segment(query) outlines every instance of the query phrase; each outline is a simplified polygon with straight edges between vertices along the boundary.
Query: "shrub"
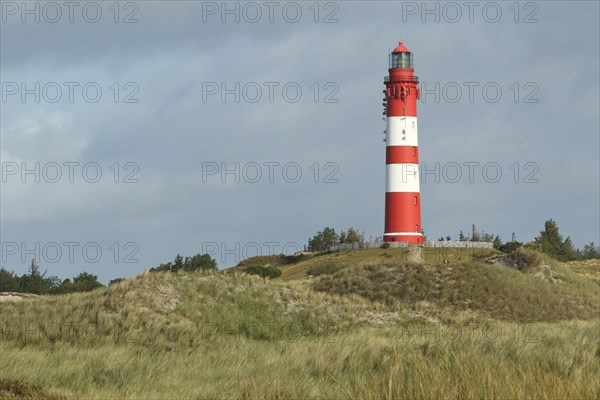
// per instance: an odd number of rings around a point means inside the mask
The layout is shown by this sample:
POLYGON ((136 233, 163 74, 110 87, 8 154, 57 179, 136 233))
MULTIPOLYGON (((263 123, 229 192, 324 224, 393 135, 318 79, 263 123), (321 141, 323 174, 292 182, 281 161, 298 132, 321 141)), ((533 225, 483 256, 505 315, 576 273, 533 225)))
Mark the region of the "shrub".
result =
POLYGON ((519 248, 523 246, 523 242, 514 241, 510 241, 512 242, 506 242, 506 243, 499 246, 498 249, 502 252, 506 253, 510 253, 515 251, 519 248))
POLYGON ((165 264, 161 264, 157 267, 150 269, 150 272, 160 272, 165 271, 176 272, 180 270, 190 271, 203 270, 217 270, 217 262, 208 254, 198 254, 191 257, 186 257, 184 258, 178 254, 173 262, 169 262, 165 264))
POLYGON ((255 265, 244 268, 244 272, 249 274, 258 275, 264 278, 275 278, 280 277, 282 273, 280 269, 276 267, 272 266, 263 266, 255 265))
POLYGON ((390 243, 388 242, 384 242, 380 247, 380 248, 385 249, 391 248, 390 247, 390 243))
POLYGON ((339 270, 341 266, 334 264, 320 264, 322 265, 317 265, 310 268, 306 271, 306 274, 312 276, 326 275, 330 275, 334 273, 339 270))

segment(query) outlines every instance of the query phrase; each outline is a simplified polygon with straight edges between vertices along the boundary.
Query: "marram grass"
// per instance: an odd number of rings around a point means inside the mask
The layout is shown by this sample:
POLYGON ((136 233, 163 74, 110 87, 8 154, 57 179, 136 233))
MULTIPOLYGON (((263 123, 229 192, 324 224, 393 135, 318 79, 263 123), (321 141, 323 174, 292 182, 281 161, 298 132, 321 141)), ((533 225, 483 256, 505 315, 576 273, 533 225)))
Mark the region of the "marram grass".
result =
MULTIPOLYGON (((305 260, 303 269, 293 263, 286 267, 302 278, 289 279, 290 275, 272 281, 239 273, 148 273, 93 292, 24 300, 18 303, 0 303, 0 398, 15 399, 133 399, 230 398, 401 399, 406 398, 593 399, 600 398, 600 322, 596 312, 600 285, 575 267, 538 259, 522 272, 467 261, 410 266, 389 256, 389 250, 356 251, 358 261, 353 265, 345 254, 342 262, 319 277, 306 276, 307 269, 318 267, 317 257, 305 260)), ((336 256, 322 257, 323 263, 335 263, 336 256)))

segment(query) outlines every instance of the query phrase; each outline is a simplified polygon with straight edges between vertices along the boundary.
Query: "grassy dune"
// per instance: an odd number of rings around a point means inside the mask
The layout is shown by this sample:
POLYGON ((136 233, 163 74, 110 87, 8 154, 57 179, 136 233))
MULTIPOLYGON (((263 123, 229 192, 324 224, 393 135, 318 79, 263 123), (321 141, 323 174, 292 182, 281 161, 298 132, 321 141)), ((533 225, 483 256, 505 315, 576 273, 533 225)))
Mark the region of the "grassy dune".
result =
POLYGON ((600 350, 599 287, 592 265, 563 265, 534 253, 526 254, 527 267, 522 271, 484 263, 485 255, 457 251, 449 261, 448 254, 434 253, 423 265, 408 264, 403 249, 372 249, 315 256, 254 258, 231 270, 219 273, 145 273, 112 286, 88 293, 26 299, 19 302, 0 302, 0 398, 20 399, 31 398, 307 398, 599 398, 600 350), (279 265, 283 271, 282 277, 271 281, 239 272, 246 265, 279 265))

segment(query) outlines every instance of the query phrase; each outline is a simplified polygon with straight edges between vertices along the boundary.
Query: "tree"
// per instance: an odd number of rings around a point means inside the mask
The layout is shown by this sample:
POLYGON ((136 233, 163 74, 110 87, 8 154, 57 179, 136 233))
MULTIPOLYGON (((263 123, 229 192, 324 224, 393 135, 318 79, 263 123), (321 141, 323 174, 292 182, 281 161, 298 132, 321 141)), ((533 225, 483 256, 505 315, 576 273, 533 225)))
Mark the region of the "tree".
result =
POLYGON ((75 291, 75 287, 74 287, 72 282, 71 279, 67 278, 68 279, 63 280, 61 284, 56 288, 54 289, 52 293, 55 294, 62 294, 71 293, 75 291))
POLYGON ((364 241, 364 234, 359 233, 357 230, 352 227, 351 226, 348 230, 347 237, 347 241, 350 243, 363 243, 364 241))
POLYGON ((475 224, 472 224, 472 231, 471 235, 470 240, 471 241, 475 242, 480 241, 480 236, 476 228, 475 224))
POLYGON ((330 247, 334 245, 339 242, 339 237, 333 228, 325 227, 323 231, 319 231, 313 238, 308 240, 308 251, 318 252, 325 251, 329 250, 330 247))
POLYGON ((351 243, 349 244, 356 243, 364 243, 365 239, 364 237, 364 233, 360 234, 358 230, 353 227, 349 227, 347 231, 342 230, 339 235, 338 241, 340 244, 351 243))
POLYGON ((125 280, 125 278, 117 278, 110 280, 108 285, 110 286, 117 283, 121 282, 125 280))
POLYGON ((74 291, 81 292, 90 291, 97 288, 105 286, 99 282, 97 276, 86 272, 83 272, 73 278, 73 283, 74 291))
POLYGON ((208 254, 198 254, 191 257, 186 257, 183 266, 184 269, 188 271, 203 270, 217 270, 217 264, 215 260, 208 254))
POLYGON ((579 255, 579 258, 586 260, 587 259, 591 259, 600 258, 600 246, 595 246, 594 242, 590 242, 589 244, 584 245, 584 246, 582 250, 578 251, 579 255))
POLYGON ((150 272, 156 272, 165 271, 176 272, 180 270, 192 271, 197 270, 217 270, 217 262, 208 254, 198 254, 194 256, 184 258, 178 254, 173 262, 169 262, 165 264, 161 264, 157 267, 150 269, 150 272))
POLYGON ((459 241, 465 241, 467 240, 462 230, 459 233, 459 241))
POLYGON ((0 292, 15 292, 19 291, 19 277, 13 272, 7 270, 3 268, 0 268, 0 292))
POLYGON ((574 246, 570 238, 571 237, 567 237, 563 243, 562 249, 562 253, 565 260, 575 260, 580 257, 577 250, 574 246))
POLYGON ((543 231, 541 231, 539 236, 534 239, 534 242, 541 251, 560 261, 566 261, 575 259, 577 255, 569 236, 567 239, 563 240, 556 222, 550 219, 545 222, 543 231))
POLYGON ((175 259, 173 264, 172 265, 172 269, 173 271, 177 271, 183 268, 184 264, 183 257, 179 254, 178 254, 175 259))
POLYGON ((494 249, 499 249, 502 244, 502 242, 499 236, 500 235, 496 235, 494 239, 493 240, 493 245, 494 249))
POLYGON ((23 275, 20 280, 20 290, 27 293, 42 294, 47 293, 55 289, 59 281, 57 277, 46 277, 46 272, 40 273, 39 265, 33 258, 27 274, 23 275))
POLYGON ((503 244, 502 244, 497 248, 502 252, 507 253, 511 253, 515 251, 519 248, 523 246, 523 242, 512 241, 511 242, 507 242, 503 244))

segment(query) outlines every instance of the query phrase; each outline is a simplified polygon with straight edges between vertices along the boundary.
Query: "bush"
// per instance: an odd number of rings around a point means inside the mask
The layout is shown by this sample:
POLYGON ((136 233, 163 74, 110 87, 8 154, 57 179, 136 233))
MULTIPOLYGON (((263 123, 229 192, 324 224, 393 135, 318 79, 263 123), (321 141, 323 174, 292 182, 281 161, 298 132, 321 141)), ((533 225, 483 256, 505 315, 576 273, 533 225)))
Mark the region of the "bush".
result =
POLYGON ((341 266, 334 264, 320 264, 322 265, 317 265, 310 268, 306 271, 306 274, 312 276, 326 275, 330 275, 334 273, 339 270, 341 266))
POLYGON ((109 285, 109 286, 123 281, 126 279, 124 278, 117 278, 110 280, 109 285))
POLYGON ((384 242, 380 247, 380 248, 385 249, 391 248, 390 247, 390 243, 388 242, 384 242))
POLYGON ((158 267, 150 268, 150 272, 160 272, 165 271, 176 272, 180 270, 190 271, 203 270, 217 270, 217 262, 208 254, 198 254, 191 257, 186 257, 184 258, 178 254, 173 262, 169 262, 165 264, 160 264, 158 267))
POLYGON ((523 242, 514 241, 510 241, 512 242, 506 242, 506 243, 499 246, 498 249, 502 252, 506 253, 510 253, 515 251, 519 248, 523 246, 523 242))
POLYGON ((275 278, 280 277, 282 273, 280 269, 276 267, 272 266, 261 266, 255 265, 253 266, 246 267, 243 271, 249 274, 258 275, 264 278, 275 278))

